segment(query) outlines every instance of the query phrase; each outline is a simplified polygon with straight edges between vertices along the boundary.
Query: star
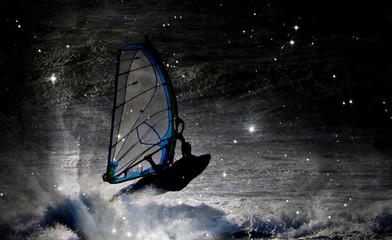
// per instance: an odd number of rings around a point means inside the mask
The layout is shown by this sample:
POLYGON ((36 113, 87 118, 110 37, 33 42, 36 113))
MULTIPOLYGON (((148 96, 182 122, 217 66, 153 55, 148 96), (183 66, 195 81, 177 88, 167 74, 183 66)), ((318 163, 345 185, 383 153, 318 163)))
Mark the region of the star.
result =
POLYGON ((54 73, 53 73, 49 79, 53 84, 57 81, 57 79, 54 73))

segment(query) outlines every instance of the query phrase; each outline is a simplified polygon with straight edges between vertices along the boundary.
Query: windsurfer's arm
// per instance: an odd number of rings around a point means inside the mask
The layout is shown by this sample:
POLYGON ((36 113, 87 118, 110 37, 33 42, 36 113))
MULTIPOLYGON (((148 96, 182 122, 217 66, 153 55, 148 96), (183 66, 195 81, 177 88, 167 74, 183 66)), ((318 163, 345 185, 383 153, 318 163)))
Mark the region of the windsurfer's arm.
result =
POLYGON ((191 153, 191 144, 185 140, 185 139, 182 133, 184 129, 184 122, 181 118, 177 117, 176 120, 176 128, 180 130, 179 131, 176 137, 177 139, 181 141, 181 150, 183 157, 189 156, 193 155, 191 153), (179 126, 181 126, 181 129, 179 129, 179 126))
POLYGON ((193 155, 191 153, 191 148, 192 148, 190 143, 186 141, 185 140, 185 139, 182 134, 181 132, 177 137, 177 139, 181 141, 181 150, 183 157, 189 156, 193 155))
POLYGON ((158 172, 162 169, 160 165, 159 167, 153 160, 151 156, 152 155, 148 155, 144 157, 145 160, 149 162, 152 167, 155 171, 156 172, 158 172))

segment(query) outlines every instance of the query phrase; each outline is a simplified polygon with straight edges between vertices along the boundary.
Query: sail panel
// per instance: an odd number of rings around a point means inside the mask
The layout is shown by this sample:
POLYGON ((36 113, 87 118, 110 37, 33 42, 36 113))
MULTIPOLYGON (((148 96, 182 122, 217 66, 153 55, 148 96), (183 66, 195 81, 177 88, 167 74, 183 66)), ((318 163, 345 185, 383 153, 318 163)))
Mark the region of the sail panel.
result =
MULTIPOLYGON (((117 85, 118 89, 117 89, 118 91, 123 90, 124 90, 125 86, 126 88, 127 80, 127 74, 122 74, 124 75, 119 75, 118 77, 118 81, 117 85)), ((118 103, 121 101, 117 101, 118 103)))
POLYGON ((152 165, 144 158, 149 156, 156 165, 166 165, 172 157, 176 142, 173 136, 177 133, 174 124, 174 119, 177 115, 177 107, 173 89, 169 77, 151 44, 147 43, 130 45, 122 49, 119 54, 116 81, 115 101, 114 105, 112 121, 111 140, 109 149, 108 170, 107 168, 106 179, 112 183, 117 183, 140 177, 154 172, 152 165))

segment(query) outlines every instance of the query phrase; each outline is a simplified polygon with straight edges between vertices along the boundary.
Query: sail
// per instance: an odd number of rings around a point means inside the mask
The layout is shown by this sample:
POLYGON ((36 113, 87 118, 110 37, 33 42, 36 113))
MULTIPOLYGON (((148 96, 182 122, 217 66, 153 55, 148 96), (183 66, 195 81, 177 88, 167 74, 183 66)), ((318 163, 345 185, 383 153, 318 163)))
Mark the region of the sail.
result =
POLYGON ((108 165, 104 180, 114 184, 137 178, 153 173, 154 169, 153 165, 165 165, 172 161, 176 142, 175 137, 177 131, 174 122, 177 115, 177 106, 173 88, 170 80, 156 51, 149 41, 148 43, 134 44, 125 47, 119 51, 115 87, 115 97, 111 129, 111 139, 109 149, 108 165))

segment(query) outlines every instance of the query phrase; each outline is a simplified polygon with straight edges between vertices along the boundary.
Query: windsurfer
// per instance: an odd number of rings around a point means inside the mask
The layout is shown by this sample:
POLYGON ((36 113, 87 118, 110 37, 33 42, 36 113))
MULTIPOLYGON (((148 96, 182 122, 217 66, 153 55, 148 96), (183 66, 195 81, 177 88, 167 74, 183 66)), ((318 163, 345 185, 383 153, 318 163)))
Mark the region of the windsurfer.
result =
POLYGON ((182 142, 182 153, 183 157, 172 164, 162 168, 154 164, 152 160, 145 159, 150 162, 156 172, 155 174, 148 175, 144 177, 137 182, 129 188, 127 192, 131 193, 144 188, 145 187, 149 187, 161 189, 165 191, 179 191, 186 187, 190 182, 202 172, 203 172, 209 163, 211 156, 207 154, 200 156, 196 156, 191 153, 191 146, 189 142, 185 142, 183 138, 179 138, 182 142))

